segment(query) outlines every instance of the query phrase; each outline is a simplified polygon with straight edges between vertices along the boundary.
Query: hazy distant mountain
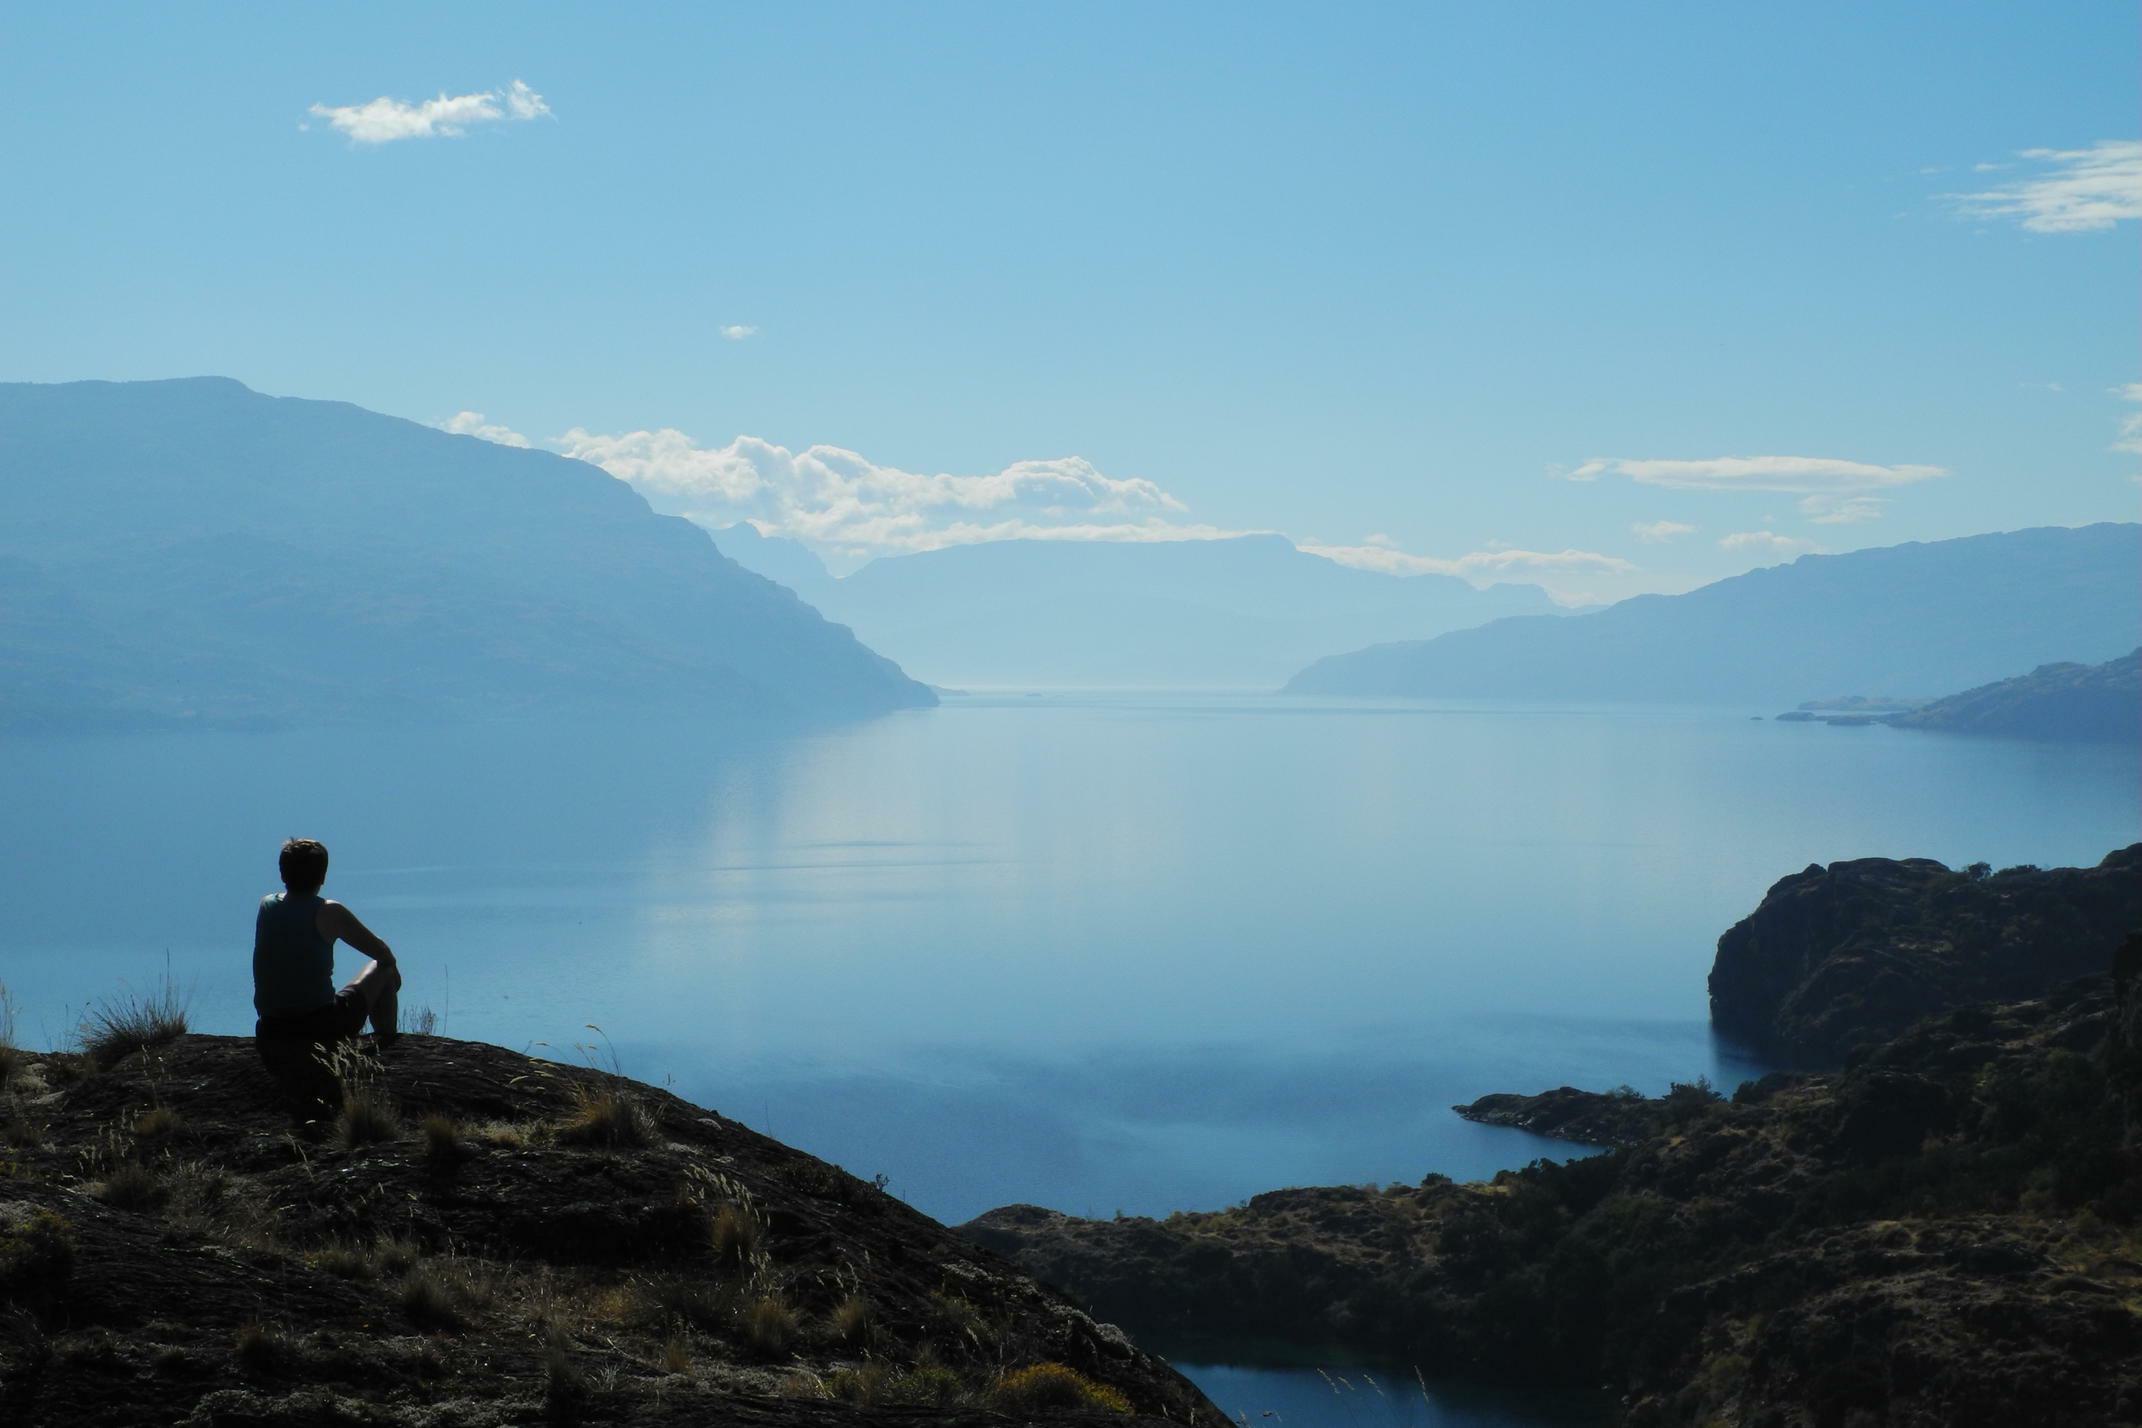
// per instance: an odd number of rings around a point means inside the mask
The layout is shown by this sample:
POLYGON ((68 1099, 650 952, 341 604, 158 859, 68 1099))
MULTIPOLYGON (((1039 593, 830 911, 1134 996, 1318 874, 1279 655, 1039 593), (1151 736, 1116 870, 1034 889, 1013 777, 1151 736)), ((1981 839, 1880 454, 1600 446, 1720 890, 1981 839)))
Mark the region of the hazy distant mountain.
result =
POLYGON ((1901 727, 2046 739, 2142 742, 2142 648, 2103 664, 2052 663, 2039 666, 2029 674, 1984 685, 1887 718, 1886 722, 1901 727))
POLYGON ((738 564, 792 590, 810 604, 822 607, 821 600, 833 583, 833 577, 815 553, 798 541, 763 535, 745 522, 713 532, 716 547, 738 564))
POLYGON ((269 398, 223 378, 0 387, 0 723, 57 725, 185 719, 218 722, 590 703, 719 712, 844 715, 931 702, 930 693, 783 589, 725 559, 697 526, 653 513, 637 493, 593 467, 540 451, 510 448, 331 402, 269 398))
POLYGON ((2100 524, 2082 528, 2044 528, 1814 557, 1720 581, 1682 595, 1636 597, 1594 613, 1551 619, 1512 619, 1426 641, 1386 645, 1319 660, 1289 682, 1288 692, 1411 697, 1436 696, 1777 704, 1864 691, 1920 692, 1973 687, 2049 660, 2101 661, 2134 648, 2142 622, 2142 525, 2100 524))
POLYGON ((1507 615, 1555 608, 1538 587, 1504 585, 1482 590, 1445 576, 1397 577, 1343 566, 1297 550, 1281 536, 1254 536, 1226 540, 1120 543, 1021 540, 974 545, 878 560, 814 593, 824 609, 919 677, 954 685, 1212 686, 1269 688, 1306 660, 1338 643, 1430 635, 1507 615))

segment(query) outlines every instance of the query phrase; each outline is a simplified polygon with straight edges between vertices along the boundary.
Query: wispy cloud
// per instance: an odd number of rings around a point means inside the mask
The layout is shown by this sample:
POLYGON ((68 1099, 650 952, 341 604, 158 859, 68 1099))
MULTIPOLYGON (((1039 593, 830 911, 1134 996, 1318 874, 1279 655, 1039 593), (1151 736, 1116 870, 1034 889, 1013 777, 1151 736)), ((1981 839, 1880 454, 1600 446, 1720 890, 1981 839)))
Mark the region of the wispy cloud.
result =
POLYGON ((719 330, 720 334, 724 339, 733 342, 744 341, 758 334, 759 329, 756 325, 740 324, 723 325, 719 330))
POLYGON ((1344 546, 1304 540, 1297 548, 1343 565, 1397 575, 1439 574, 1456 576, 1480 583, 1491 583, 1498 578, 1530 574, 1581 572, 1613 574, 1632 574, 1638 567, 1623 558, 1570 548, 1555 553, 1508 548, 1475 551, 1454 558, 1412 554, 1383 543, 1344 546))
POLYGON ((1720 549, 1730 552, 1752 552, 1757 554, 1784 557, 1819 551, 1821 547, 1817 543, 1802 538, 1786 536, 1769 531, 1750 531, 1732 533, 1721 537, 1717 543, 1720 549))
POLYGON ((1798 510, 1814 523, 1828 525, 1855 524, 1880 519, 1889 501, 1884 497, 1821 493, 1804 496, 1798 503, 1798 510))
POLYGON ((1695 533, 1698 528, 1691 524, 1663 519, 1658 521, 1633 523, 1629 529, 1644 543, 1657 544, 1669 542, 1679 537, 1695 533))
POLYGON ((1883 465, 1831 458, 1768 455, 1681 459, 1592 458, 1565 474, 1565 479, 1590 482, 1604 475, 1619 475, 1640 484, 1677 489, 1722 491, 1745 490, 1799 494, 1862 492, 1910 484, 1946 475, 1945 468, 1928 465, 1883 465))
POLYGON ((462 136, 474 127, 491 123, 529 121, 552 114, 548 102, 522 80, 516 78, 507 88, 448 97, 443 91, 436 98, 412 102, 382 96, 361 104, 337 106, 313 104, 308 112, 358 144, 375 145, 409 139, 462 136))
POLYGON ((464 409, 445 421, 437 424, 440 429, 456 434, 473 436, 502 445, 525 448, 532 445, 526 437, 506 426, 487 423, 482 413, 464 409))
MULTIPOLYGON (((2014 219, 2026 230, 2054 235, 2107 230, 2122 221, 2142 218, 2142 139, 2101 140, 2084 149, 2027 149, 2018 156, 2031 170, 2016 179, 1979 192, 1946 195, 1968 217, 2014 219)), ((1993 171, 1993 166, 1978 165, 1977 172, 1993 171)))
POLYGON ((2123 401, 2136 405, 2138 409, 2125 412, 2120 419, 2118 439, 2114 443, 2113 450, 2142 455, 2142 383, 2129 383, 2115 389, 2115 394, 2123 401))

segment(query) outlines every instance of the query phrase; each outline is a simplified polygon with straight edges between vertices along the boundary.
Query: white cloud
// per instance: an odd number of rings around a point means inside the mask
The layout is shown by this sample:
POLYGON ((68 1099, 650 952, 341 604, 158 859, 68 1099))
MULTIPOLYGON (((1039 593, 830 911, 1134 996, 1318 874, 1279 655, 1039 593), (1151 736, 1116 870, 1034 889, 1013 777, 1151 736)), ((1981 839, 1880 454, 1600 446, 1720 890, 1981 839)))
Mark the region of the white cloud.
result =
MULTIPOLYGON (((2127 453, 2142 454, 2142 409, 2123 414, 2120 421, 2119 435, 2112 449, 2127 453)), ((2115 389, 2116 395, 2125 402, 2142 405, 2142 383, 2131 383, 2115 389)))
POLYGON ((533 120, 553 112, 542 96, 517 78, 507 88, 449 97, 442 91, 436 98, 413 103, 382 96, 362 104, 341 106, 311 105, 309 111, 358 144, 382 144, 406 139, 463 136, 471 127, 490 123, 533 120))
POLYGON ((1887 498, 1829 493, 1819 493, 1806 495, 1798 502, 1798 510, 1814 523, 1828 525, 1853 524, 1880 519, 1888 502, 1887 498))
POLYGON ((1606 474, 1620 475, 1638 483, 1675 489, 1742 490, 1794 493, 1820 493, 1866 491, 1914 483, 1948 474, 1944 468, 1927 465, 1880 465, 1839 459, 1786 456, 1750 456, 1695 459, 1592 458, 1567 474, 1566 479, 1588 482, 1606 474))
POLYGON ((1817 551, 1822 548, 1814 542, 1796 537, 1783 536, 1771 531, 1735 532, 1722 537, 1717 543, 1720 549, 1731 552, 1751 552, 1782 557, 1817 551))
POLYGON ((1692 524, 1663 519, 1658 521, 1633 523, 1629 529, 1642 541, 1651 544, 1666 543, 1680 536, 1694 534, 1698 528, 1692 524))
POLYGON ((2028 231, 2061 234, 2108 230, 2121 221, 2142 218, 2142 140, 2101 140, 2087 148, 2066 150, 2041 148, 2022 151, 2019 157, 2035 166, 2032 174, 1985 191, 1947 195, 1966 215, 1983 218, 2014 218, 2028 231))
POLYGON ((442 423, 437 423, 439 429, 455 434, 469 435, 507 446, 525 448, 532 445, 525 436, 505 426, 486 423, 482 413, 464 409, 442 423))
POLYGON ((589 461, 636 488, 657 509, 718 529, 746 519, 764 533, 791 537, 852 554, 894 553, 1000 539, 1153 540, 1218 537, 1240 533, 1173 520, 1186 506, 1149 479, 1109 477, 1080 457, 1016 462, 995 473, 972 475, 915 473, 876 463, 853 451, 818 444, 798 452, 754 437, 740 437, 723 447, 703 447, 675 428, 601 435, 576 428, 547 444, 569 456, 589 461))
POLYGON ((740 324, 731 324, 720 327, 720 334, 724 339, 734 342, 740 342, 757 335, 759 329, 756 325, 740 324))
POLYGON ((1613 574, 1631 574, 1638 568, 1623 558, 1569 548, 1559 552, 1539 552, 1509 548, 1477 551, 1449 558, 1413 554, 1381 544, 1339 546, 1304 540, 1297 548, 1346 566, 1397 575, 1439 574, 1456 576, 1480 583, 1492 583, 1495 578, 1531 573, 1584 571, 1613 574))

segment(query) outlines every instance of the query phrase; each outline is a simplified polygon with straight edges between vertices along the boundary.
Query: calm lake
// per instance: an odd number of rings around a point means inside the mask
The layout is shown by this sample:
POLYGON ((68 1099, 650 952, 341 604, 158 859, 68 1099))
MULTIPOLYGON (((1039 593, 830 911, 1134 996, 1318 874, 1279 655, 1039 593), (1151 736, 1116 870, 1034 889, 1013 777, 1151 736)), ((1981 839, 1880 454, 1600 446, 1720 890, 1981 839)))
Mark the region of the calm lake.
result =
MULTIPOLYGON (((33 1045, 64 1040, 88 1000, 171 975, 191 990, 197 1029, 248 1033, 251 917, 284 835, 322 837, 334 852, 329 888, 397 947, 409 979, 405 1007, 432 1006, 449 1034, 611 1064, 846 1166, 950 1223, 1014 1200, 1096 1215, 1220 1207, 1274 1186, 1474 1177, 1566 1148, 1457 1120, 1447 1107, 1488 1092, 1629 1083, 1650 1092, 1701 1074, 1727 1087, 1760 1070, 1708 1032, 1704 981, 1716 937, 1777 879, 1812 862, 1876 855, 2047 865, 2086 862, 2142 837, 2142 753, 1759 721, 1743 710, 1374 705, 1249 696, 954 696, 941 708, 805 735, 616 723, 0 741, 0 970, 33 1045)), ((1399 1391, 1349 1399, 1315 1375, 1198 1369, 1228 1410, 1308 1422, 1529 1423, 1543 1414, 1399 1391)))

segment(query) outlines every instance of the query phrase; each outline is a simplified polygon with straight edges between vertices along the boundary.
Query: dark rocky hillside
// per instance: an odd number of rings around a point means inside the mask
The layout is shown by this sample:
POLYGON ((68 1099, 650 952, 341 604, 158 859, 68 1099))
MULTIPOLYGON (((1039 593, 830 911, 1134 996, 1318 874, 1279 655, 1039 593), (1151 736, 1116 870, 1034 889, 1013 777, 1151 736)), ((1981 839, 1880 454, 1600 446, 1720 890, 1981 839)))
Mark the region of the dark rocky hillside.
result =
POLYGON ((725 558, 703 529, 656 513, 630 488, 589 464, 440 431, 341 403, 266 397, 224 378, 138 383, 0 384, 0 727, 295 723, 589 706, 790 719, 849 717, 934 702, 928 691, 786 590, 725 558))
POLYGON ((2098 665, 2063 663, 2041 665, 2029 674, 1991 683, 1887 717, 1885 722, 1904 728, 2061 740, 2142 742, 2142 648, 2127 655, 2098 665))
POLYGON ((247 1040, 190 1035, 99 1069, 82 1056, 0 1052, 0 1421, 10 1425, 356 1425, 461 1428, 544 1422, 790 1425, 969 1423, 1069 1419, 1221 1423, 1192 1386, 1122 1336, 868 1183, 653 1088, 472 1043, 406 1036, 383 1066, 352 1062, 353 1096, 338 1120, 296 1132, 247 1040))
POLYGON ((1943 1428, 2135 1422, 2142 1413, 2142 986, 2101 975, 2032 1001, 1961 1009, 1870 1049, 1842 1074, 1776 1074, 1722 1101, 1695 1085, 1651 1106, 1656 1128, 1624 1148, 1559 1166, 1542 1162, 1484 1183, 1279 1190, 1222 1212, 1106 1222, 1073 1219, 1027 1205, 991 1212, 962 1230, 1158 1347, 1255 1341, 1314 1356, 1366 1355, 1426 1372, 1602 1389, 1608 1415, 1625 1424, 1879 1425, 1943 1428))
POLYGON ((2108 854, 2096 868, 2014 868, 1995 873, 1983 865, 1954 871, 1931 859, 1862 859, 1812 866, 1773 885, 1756 910, 1721 936, 1709 981, 1713 1021, 1719 1028, 1790 1062, 1835 1063, 1855 1049, 1893 1035, 1921 1017, 1976 1002, 2032 996, 2105 967, 2124 934, 2142 926, 2142 844, 2108 854))

